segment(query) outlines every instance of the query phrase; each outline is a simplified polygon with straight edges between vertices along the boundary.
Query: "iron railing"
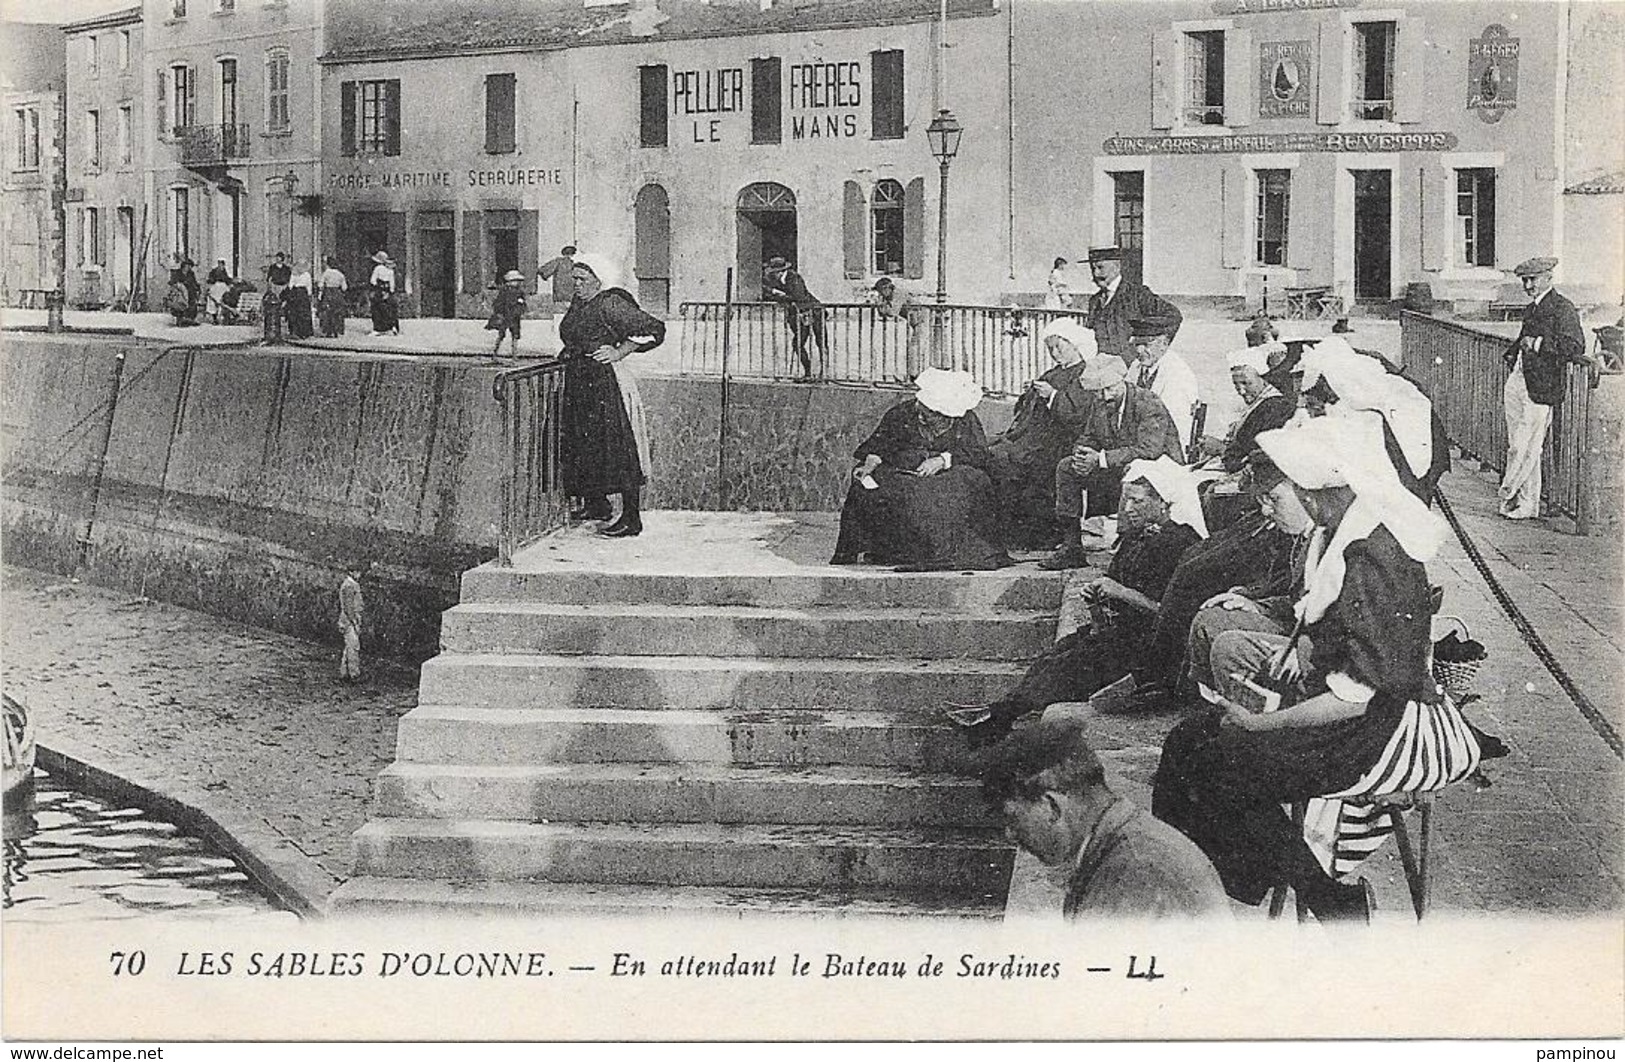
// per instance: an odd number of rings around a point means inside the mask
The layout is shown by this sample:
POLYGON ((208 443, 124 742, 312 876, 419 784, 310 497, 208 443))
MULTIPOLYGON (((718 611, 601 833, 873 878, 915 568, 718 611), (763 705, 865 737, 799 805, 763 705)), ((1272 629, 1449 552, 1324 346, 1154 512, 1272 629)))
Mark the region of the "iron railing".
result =
MULTIPOLYGON (((1453 443, 1468 457, 1499 473, 1505 470, 1507 435, 1504 408, 1504 386, 1508 375, 1503 356, 1514 341, 1510 336, 1483 331, 1406 310, 1401 317, 1401 351, 1406 374, 1429 396, 1453 443)), ((1573 518, 1581 535, 1587 533, 1590 518, 1584 496, 1591 450, 1591 395, 1597 379, 1590 365, 1571 363, 1565 367, 1564 402, 1555 409, 1542 460, 1542 500, 1551 510, 1573 518)))
POLYGON ((550 360, 498 372, 493 382, 493 393, 501 408, 501 452, 499 565, 511 566, 514 554, 549 532, 565 525, 568 518, 568 498, 564 495, 560 470, 561 415, 564 384, 564 363, 550 360))
POLYGON ((177 131, 181 146, 182 164, 186 166, 213 166, 250 157, 251 136, 248 124, 186 125, 177 131))
MULTIPOLYGON (((1055 317, 1084 318, 1084 311, 923 303, 909 306, 902 317, 884 315, 871 304, 824 304, 821 312, 826 349, 822 358, 812 350, 813 377, 826 381, 864 383, 904 383, 928 363, 970 371, 990 394, 1016 394, 1052 364, 1039 339, 1044 330, 1055 317)), ((779 302, 732 303, 727 366, 729 376, 771 379, 799 378, 802 367, 796 355, 791 310, 779 302)), ((684 302, 679 309, 684 323, 679 353, 680 370, 688 375, 722 375, 725 302, 684 302)))

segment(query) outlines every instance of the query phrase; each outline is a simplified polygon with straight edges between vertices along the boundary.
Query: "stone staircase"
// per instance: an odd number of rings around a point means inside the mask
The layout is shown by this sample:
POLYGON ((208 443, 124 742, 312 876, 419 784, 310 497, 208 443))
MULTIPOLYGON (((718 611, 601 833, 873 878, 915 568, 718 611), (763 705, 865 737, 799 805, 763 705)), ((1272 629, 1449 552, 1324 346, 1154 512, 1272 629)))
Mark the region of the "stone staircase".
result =
POLYGON ((972 779, 953 770, 964 755, 962 739, 939 721, 942 703, 985 700, 1003 691, 1055 634, 1060 577, 1021 567, 997 573, 912 575, 806 566, 793 571, 728 573, 476 569, 464 574, 461 603, 442 617, 442 653, 422 667, 419 705, 400 721, 396 761, 378 779, 373 816, 355 837, 355 876, 334 894, 335 911, 462 910, 580 912, 657 908, 702 911, 997 914, 1002 905, 1012 858, 972 779))

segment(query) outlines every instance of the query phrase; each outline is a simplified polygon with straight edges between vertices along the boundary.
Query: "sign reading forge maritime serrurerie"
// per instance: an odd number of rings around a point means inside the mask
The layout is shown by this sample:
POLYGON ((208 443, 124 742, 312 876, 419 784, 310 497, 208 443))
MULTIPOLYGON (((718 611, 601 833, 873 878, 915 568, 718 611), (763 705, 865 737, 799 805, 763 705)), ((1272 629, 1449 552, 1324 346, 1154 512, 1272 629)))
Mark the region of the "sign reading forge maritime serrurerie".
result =
POLYGON ((1260 118, 1307 118, 1311 112, 1311 47, 1309 41, 1267 41, 1260 44, 1260 77, 1258 114, 1260 118))

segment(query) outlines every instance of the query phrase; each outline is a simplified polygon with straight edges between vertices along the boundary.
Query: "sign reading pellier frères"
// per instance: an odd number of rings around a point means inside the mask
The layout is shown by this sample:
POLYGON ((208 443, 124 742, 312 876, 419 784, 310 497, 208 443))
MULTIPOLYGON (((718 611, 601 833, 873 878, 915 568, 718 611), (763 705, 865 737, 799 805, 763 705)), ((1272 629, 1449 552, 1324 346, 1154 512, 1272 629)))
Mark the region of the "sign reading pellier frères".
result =
POLYGON ((1260 118, 1304 118, 1311 114, 1311 47, 1309 41, 1268 41, 1260 44, 1260 80, 1258 113, 1260 118))
POLYGON ((1267 133, 1211 136, 1161 135, 1109 137, 1103 143, 1103 152, 1108 155, 1169 155, 1297 152, 1371 152, 1450 151, 1457 147, 1457 138, 1452 132, 1347 132, 1267 133))
POLYGON ((1345 8, 1358 7, 1362 0, 1215 0, 1212 5, 1215 12, 1223 16, 1345 8))
POLYGON ((1496 123, 1517 105, 1518 72, 1520 39, 1510 37, 1506 28, 1498 23, 1486 27, 1481 36, 1469 41, 1468 88, 1467 107, 1487 123, 1496 123))
MULTIPOLYGON (((787 80, 781 100, 788 117, 787 138, 792 141, 858 138, 863 132, 859 118, 864 104, 864 65, 860 62, 815 60, 785 63, 784 74, 787 80)), ((671 115, 679 121, 672 144, 713 144, 745 140, 749 134, 745 87, 746 72, 743 67, 676 71, 670 74, 671 115)))

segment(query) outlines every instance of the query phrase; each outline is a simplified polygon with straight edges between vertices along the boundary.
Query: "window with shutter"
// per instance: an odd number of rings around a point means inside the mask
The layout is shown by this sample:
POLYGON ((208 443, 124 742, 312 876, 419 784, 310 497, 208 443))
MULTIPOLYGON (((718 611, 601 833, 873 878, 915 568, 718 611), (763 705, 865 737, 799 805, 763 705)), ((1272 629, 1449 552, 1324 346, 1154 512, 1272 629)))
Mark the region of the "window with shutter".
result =
POLYGON ((870 52, 871 76, 871 139, 899 139, 903 137, 905 101, 903 52, 899 50, 870 52))
POLYGON ((342 81, 340 89, 341 128, 340 132, 341 154, 345 156, 354 156, 357 152, 357 83, 353 81, 342 81))
POLYGON ((492 154, 514 153, 516 146, 516 76, 511 73, 488 74, 485 79, 485 152, 492 154))
POLYGON ((155 97, 155 108, 157 132, 160 138, 166 138, 169 132, 168 119, 168 73, 161 68, 157 73, 157 83, 155 97))
POLYGON ((384 81, 384 155, 397 156, 401 154, 401 87, 398 78, 384 81))
POLYGON ((1457 258, 1460 265, 1494 267, 1496 258, 1495 241, 1496 171, 1492 168, 1466 168, 1456 170, 1456 214, 1458 227, 1457 258))
POLYGON ((665 147, 668 142, 667 117, 667 65, 639 66, 640 104, 640 145, 644 147, 665 147))
POLYGON ((751 116, 753 144, 777 144, 782 142, 782 98, 781 61, 778 57, 752 59, 752 109, 751 116))
POLYGON ((865 203, 863 191, 856 181, 849 180, 844 183, 843 200, 843 260, 845 276, 849 279, 862 279, 865 274, 866 235, 865 230, 865 203))
POLYGON ((1255 216, 1255 262, 1260 265, 1283 266, 1287 264, 1291 171, 1286 169, 1266 169, 1256 171, 1257 193, 1255 216))
POLYGON ((871 211, 871 225, 873 256, 872 268, 875 273, 886 275, 901 275, 904 271, 905 247, 905 192, 899 181, 886 179, 876 183, 871 211))
POLYGON ((291 132, 291 116, 289 96, 289 55, 285 49, 273 49, 267 52, 266 61, 266 131, 275 135, 291 132))
POLYGON ((916 176, 906 187, 904 205, 904 273, 908 279, 921 279, 924 274, 924 179, 916 176))

